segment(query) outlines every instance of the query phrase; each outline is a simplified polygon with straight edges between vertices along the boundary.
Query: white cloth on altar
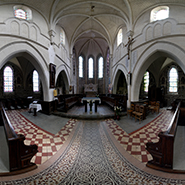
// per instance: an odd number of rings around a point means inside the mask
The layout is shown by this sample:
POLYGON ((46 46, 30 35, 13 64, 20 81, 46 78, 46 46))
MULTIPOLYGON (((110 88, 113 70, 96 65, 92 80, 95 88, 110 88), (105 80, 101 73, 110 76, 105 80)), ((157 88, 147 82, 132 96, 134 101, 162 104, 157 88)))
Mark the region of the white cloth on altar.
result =
POLYGON ((97 97, 84 97, 81 99, 81 103, 83 103, 83 101, 87 101, 89 103, 91 100, 93 104, 95 101, 99 101, 99 104, 101 104, 101 99, 97 97))
POLYGON ((39 104, 31 103, 29 106, 29 108, 30 110, 36 108, 36 110, 37 112, 41 110, 42 110, 42 108, 41 104, 39 104))

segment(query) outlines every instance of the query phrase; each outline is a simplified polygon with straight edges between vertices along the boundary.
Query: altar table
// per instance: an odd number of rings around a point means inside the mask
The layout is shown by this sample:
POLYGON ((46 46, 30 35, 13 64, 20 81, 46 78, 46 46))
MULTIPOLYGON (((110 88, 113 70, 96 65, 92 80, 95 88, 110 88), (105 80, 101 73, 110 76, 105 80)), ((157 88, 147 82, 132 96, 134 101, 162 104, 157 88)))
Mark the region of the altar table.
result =
POLYGON ((34 111, 34 116, 38 115, 35 113, 41 110, 42 110, 41 104, 35 103, 31 103, 29 106, 29 110, 30 112, 32 108, 34 111))
POLYGON ((97 97, 83 97, 81 100, 81 102, 85 104, 85 112, 87 112, 87 102, 88 104, 91 100, 93 104, 94 102, 95 104, 95 112, 97 112, 97 105, 98 103, 101 104, 101 99, 97 97))

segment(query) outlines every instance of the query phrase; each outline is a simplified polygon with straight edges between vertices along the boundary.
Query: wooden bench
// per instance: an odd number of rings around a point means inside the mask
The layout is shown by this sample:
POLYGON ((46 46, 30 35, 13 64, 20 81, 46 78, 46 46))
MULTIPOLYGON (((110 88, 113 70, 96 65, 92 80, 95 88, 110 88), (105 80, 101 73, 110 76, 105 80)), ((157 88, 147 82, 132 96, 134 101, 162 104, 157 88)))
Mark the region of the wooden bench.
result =
POLYGON ((78 103, 78 96, 73 96, 71 97, 65 98, 64 102, 65 106, 65 110, 67 113, 67 109, 68 110, 73 106, 78 103))
POLYGON ((37 167, 35 163, 30 162, 33 156, 38 152, 37 147, 38 149, 37 145, 29 145, 29 146, 24 144, 25 136, 21 134, 16 134, 11 124, 1 103, 0 108, 0 126, 3 126, 4 128, 5 133, 7 141, 9 153, 8 159, 9 157, 9 171, 11 172, 4 174, 0 174, 1 175, 10 175, 22 173, 35 169, 37 167))
POLYGON ((180 112, 180 108, 181 102, 179 102, 179 103, 174 114, 169 126, 168 127, 167 131, 163 132, 161 132, 158 134, 159 138, 159 140, 157 143, 149 142, 146 144, 146 148, 151 155, 152 155, 153 159, 147 163, 147 165, 148 167, 164 171, 170 172, 173 168, 173 154, 174 142, 177 126, 180 112))
POLYGON ((108 105, 112 108, 114 109, 114 106, 117 106, 117 100, 115 98, 107 96, 102 96, 101 98, 100 96, 102 103, 106 103, 108 105))

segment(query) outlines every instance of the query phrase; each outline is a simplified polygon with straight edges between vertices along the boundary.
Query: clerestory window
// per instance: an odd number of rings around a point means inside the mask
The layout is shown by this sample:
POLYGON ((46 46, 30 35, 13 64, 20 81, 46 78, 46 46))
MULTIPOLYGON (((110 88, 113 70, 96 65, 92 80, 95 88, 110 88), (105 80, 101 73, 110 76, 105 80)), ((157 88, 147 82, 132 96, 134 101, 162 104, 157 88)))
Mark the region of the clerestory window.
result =
POLYGON ((81 55, 79 58, 79 77, 82 78, 83 78, 83 57, 81 55))
POLYGON ((165 19, 169 17, 169 7, 165 6, 162 6, 154 8, 151 12, 151 17, 150 18, 151 22, 159 20, 161 20, 165 19))

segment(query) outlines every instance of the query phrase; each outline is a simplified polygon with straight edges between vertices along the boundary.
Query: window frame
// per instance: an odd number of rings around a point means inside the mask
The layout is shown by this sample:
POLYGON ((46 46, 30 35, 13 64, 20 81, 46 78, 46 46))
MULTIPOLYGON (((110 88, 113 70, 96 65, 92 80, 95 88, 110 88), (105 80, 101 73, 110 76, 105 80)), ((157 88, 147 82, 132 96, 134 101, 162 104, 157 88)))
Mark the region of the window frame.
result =
POLYGON ((89 79, 93 79, 94 77, 94 61, 93 57, 89 57, 88 62, 88 77, 89 79), (90 66, 90 62, 92 61, 92 65, 91 63, 92 67, 92 71, 91 73, 90 66), (92 76, 89 75, 92 74, 92 76), (93 60, 91 60, 91 59, 92 59, 93 60))
POLYGON ((123 30, 124 29, 120 28, 117 35, 117 48, 123 41, 123 30))
POLYGON ((17 5, 13 7, 14 15, 15 18, 23 20, 28 20, 32 20, 32 10, 29 8, 25 6, 21 5, 17 5), (16 14, 16 10, 20 10, 19 9, 24 11, 26 14, 26 19, 25 18, 17 17, 16 14))
MULTIPOLYGON (((169 69, 168 78, 168 93, 171 94, 178 94, 178 85, 178 81, 179 77, 177 68, 174 66, 173 66, 169 69), (176 88, 177 90, 175 91, 170 91, 171 86, 170 83, 171 83, 170 80, 171 76, 170 78, 170 74, 173 68, 174 69, 175 69, 177 75, 176 84, 176 88)), ((174 87, 173 85, 172 87, 174 87)))
POLYGON ((167 6, 159 6, 155 8, 151 11, 150 18, 150 22, 153 22, 163 20, 169 18, 169 7, 167 6), (166 10, 167 12, 167 17, 162 18, 158 19, 157 20, 156 16, 159 11, 163 11, 161 10, 166 10))
MULTIPOLYGON (((5 67, 3 71, 3 92, 6 93, 13 93, 14 89, 13 86, 14 88, 14 73, 12 67, 9 65, 5 66, 5 67), (10 69, 12 73, 11 77, 12 76, 11 82, 12 84, 12 88, 11 86, 12 90, 10 90, 6 91, 5 88, 6 88, 5 85, 6 81, 5 83, 5 71, 7 68, 11 68, 10 69)), ((8 82, 6 83, 10 83, 8 79, 8 82)), ((9 76, 7 77, 9 78, 9 76)), ((9 90, 9 87, 8 88, 9 90)))
POLYGON ((81 56, 79 56, 79 66, 78 65, 79 71, 79 76, 78 74, 79 78, 83 78, 84 76, 83 72, 84 68, 83 66, 84 62, 84 58, 81 56), (81 77, 80 74, 80 69, 81 71, 81 77), (82 60, 80 62, 80 57, 82 60), (83 64, 80 65, 81 62, 83 64), (81 70, 80 68, 81 66, 81 70))
POLYGON ((144 79, 144 91, 145 93, 148 93, 148 90, 149 90, 149 84, 150 84, 150 73, 147 71, 144 73, 144 78, 143 79, 144 79), (148 83, 145 83, 145 79, 148 83), (147 76, 147 79, 145 77, 147 76), (146 90, 147 87, 147 90, 146 90), (147 74, 149 74, 147 75, 147 74), (148 80, 147 80, 148 79, 148 80))
POLYGON ((60 33, 60 44, 64 46, 65 46, 65 33, 63 29, 64 28, 61 28, 60 33))
POLYGON ((33 70, 32 76, 33 88, 33 92, 36 93, 40 92, 40 88, 39 87, 40 85, 39 80, 39 75, 37 71, 38 70, 33 70), (34 79, 35 79, 34 76, 35 71, 37 73, 37 77, 38 77, 37 81, 35 82, 34 79), (35 83, 37 82, 36 88, 37 87, 39 88, 36 90, 34 89, 35 85, 35 83))
POLYGON ((99 56, 98 63, 98 79, 102 79, 104 75, 104 69, 103 71, 104 67, 104 61, 102 55, 100 58, 99 56), (100 72, 102 75, 100 77, 100 72), (102 62, 102 64, 99 63, 102 62), (101 64, 101 69, 100 67, 101 64), (101 61, 100 62, 100 60, 101 60, 101 61), (100 71, 100 70, 101 70, 102 71, 100 71))

